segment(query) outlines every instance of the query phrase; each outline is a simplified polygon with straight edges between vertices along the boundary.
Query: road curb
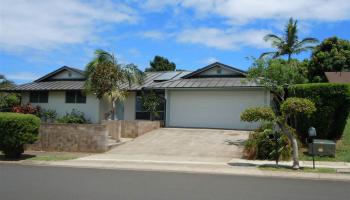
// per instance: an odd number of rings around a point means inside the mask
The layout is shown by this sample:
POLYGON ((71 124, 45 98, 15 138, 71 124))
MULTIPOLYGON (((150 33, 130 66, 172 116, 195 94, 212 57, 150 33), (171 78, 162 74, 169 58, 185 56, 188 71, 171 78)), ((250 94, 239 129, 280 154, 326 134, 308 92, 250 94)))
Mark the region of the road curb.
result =
POLYGON ((321 180, 334 181, 341 181, 350 182, 350 175, 342 174, 313 173, 307 172, 284 172, 264 170, 257 169, 256 167, 243 167, 214 164, 216 165, 196 164, 174 164, 156 163, 124 162, 120 161, 116 162, 108 161, 91 161, 72 160, 68 161, 30 161, 14 162, 0 161, 0 164, 14 164, 32 166, 61 167, 79 168, 98 169, 121 170, 150 171, 184 173, 202 174, 225 175, 245 176, 262 177, 284 178, 297 179, 321 180))

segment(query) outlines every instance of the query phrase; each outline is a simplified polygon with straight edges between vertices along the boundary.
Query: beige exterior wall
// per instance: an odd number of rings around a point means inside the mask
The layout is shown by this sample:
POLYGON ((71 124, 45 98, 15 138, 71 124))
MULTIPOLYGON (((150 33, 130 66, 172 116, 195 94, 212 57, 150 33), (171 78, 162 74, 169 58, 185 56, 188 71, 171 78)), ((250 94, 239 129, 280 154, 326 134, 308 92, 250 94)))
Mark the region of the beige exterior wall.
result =
POLYGON ((70 79, 81 78, 85 78, 80 74, 72 71, 66 70, 63 71, 51 77, 53 79, 70 79))
POLYGON ((135 116, 136 102, 136 92, 130 92, 125 100, 124 105, 124 120, 135 120, 135 116))
POLYGON ((202 75, 237 75, 238 73, 231 70, 229 70, 219 67, 215 67, 211 69, 203 72, 199 74, 202 75), (217 71, 219 69, 221 69, 221 74, 218 74, 217 71))
MULTIPOLYGON (((87 118, 93 123, 99 123, 102 118, 100 118, 101 113, 100 110, 100 100, 95 97, 97 96, 90 94, 88 94, 86 99, 86 103, 85 104, 65 103, 65 91, 49 91, 48 103, 30 103, 34 106, 40 106, 41 108, 54 110, 57 112, 58 116, 62 116, 66 114, 68 111, 69 113, 73 110, 71 109, 75 109, 84 113, 87 118)), ((22 95, 22 105, 29 103, 29 92, 23 92, 22 95)))

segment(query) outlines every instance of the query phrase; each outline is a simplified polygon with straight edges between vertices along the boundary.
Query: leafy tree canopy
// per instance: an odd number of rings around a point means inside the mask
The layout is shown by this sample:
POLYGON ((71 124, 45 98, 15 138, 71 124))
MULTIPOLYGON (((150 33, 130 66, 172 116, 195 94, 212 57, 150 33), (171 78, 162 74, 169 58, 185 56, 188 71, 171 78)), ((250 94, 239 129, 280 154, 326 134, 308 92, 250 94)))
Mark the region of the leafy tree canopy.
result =
POLYGON ((103 50, 95 50, 95 57, 87 64, 86 69, 86 77, 85 88, 87 92, 94 93, 100 99, 105 96, 109 96, 111 99, 112 106, 111 115, 114 120, 115 105, 116 100, 124 100, 127 94, 127 86, 135 83, 136 84, 142 83, 144 79, 144 75, 136 66, 132 64, 124 65, 118 64, 118 63, 114 55, 110 53, 103 50))
POLYGON ((0 88, 4 88, 9 87, 14 85, 14 83, 6 78, 4 75, 0 74, 0 88))
POLYGON ((293 59, 289 62, 281 59, 254 59, 253 65, 248 69, 247 79, 256 81, 259 84, 265 87, 281 98, 284 98, 284 93, 286 88, 290 86, 295 84, 306 83, 307 81, 306 75, 307 73, 305 61, 301 62, 293 59))
POLYGON ((287 98, 281 105, 281 110, 283 115, 286 116, 290 116, 300 114, 310 115, 316 111, 315 103, 308 99, 295 97, 290 97, 292 98, 287 98))
POLYGON ((310 81, 315 82, 321 82, 326 81, 326 76, 325 78, 324 72, 345 71, 350 71, 350 41, 337 38, 338 37, 332 37, 326 39, 314 49, 311 58, 309 65, 309 77, 310 81))
POLYGON ((176 69, 176 64, 174 62, 170 62, 167 58, 160 56, 156 55, 152 61, 150 61, 150 68, 146 68, 145 72, 146 71, 148 72, 159 71, 175 71, 176 69))
MULTIPOLYGON (((12 108, 20 103, 20 99, 18 94, 5 92, 0 92, 0 111, 8 111, 12 109, 12 108)), ((15 85, 12 81, 8 80, 4 75, 0 74, 0 89, 5 88, 11 87, 15 85)))

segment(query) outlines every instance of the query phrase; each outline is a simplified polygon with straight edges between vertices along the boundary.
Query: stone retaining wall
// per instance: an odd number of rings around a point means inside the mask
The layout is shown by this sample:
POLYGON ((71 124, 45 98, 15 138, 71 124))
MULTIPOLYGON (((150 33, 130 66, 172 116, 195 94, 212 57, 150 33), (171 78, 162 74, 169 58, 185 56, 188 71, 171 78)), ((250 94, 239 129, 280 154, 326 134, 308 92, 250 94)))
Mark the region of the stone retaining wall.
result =
POLYGON ((108 150, 108 125, 104 124, 66 124, 54 123, 50 124, 42 123, 39 132, 39 139, 36 143, 32 145, 28 145, 27 149, 33 150, 50 151, 82 152, 104 152, 108 150))
POLYGON ((117 120, 115 121, 108 121, 113 124, 114 124, 114 127, 117 132, 109 132, 111 133, 110 135, 112 138, 116 137, 131 138, 135 138, 148 132, 155 129, 160 128, 160 122, 158 121, 135 120, 131 121, 123 120, 117 120))
POLYGON ((138 120, 134 121, 114 120, 106 120, 99 124, 74 124, 52 123, 42 123, 39 132, 39 138, 37 142, 31 145, 27 145, 27 150, 50 151, 82 152, 89 152, 93 153, 104 152, 108 150, 108 143, 110 138, 118 142, 120 137, 135 138, 145 133, 155 129, 160 128, 160 121, 148 121, 138 120))
POLYGON ((160 128, 160 122, 158 121, 152 121, 140 120, 136 120, 134 121, 122 121, 121 130, 121 137, 131 138, 135 138, 148 132, 152 130, 160 128))

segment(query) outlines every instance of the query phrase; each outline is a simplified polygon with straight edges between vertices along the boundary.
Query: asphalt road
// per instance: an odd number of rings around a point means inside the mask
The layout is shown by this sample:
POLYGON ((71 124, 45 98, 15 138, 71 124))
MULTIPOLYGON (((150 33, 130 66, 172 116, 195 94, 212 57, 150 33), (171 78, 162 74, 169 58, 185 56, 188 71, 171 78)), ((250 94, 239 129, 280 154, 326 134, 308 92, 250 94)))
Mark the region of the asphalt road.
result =
POLYGON ((0 165, 0 200, 7 200, 105 200, 203 200, 295 200, 311 200, 350 199, 350 182, 321 181, 289 179, 225 175, 195 174, 184 173, 139 171, 127 170, 86 169, 51 167, 23 166, 19 165, 0 165))

